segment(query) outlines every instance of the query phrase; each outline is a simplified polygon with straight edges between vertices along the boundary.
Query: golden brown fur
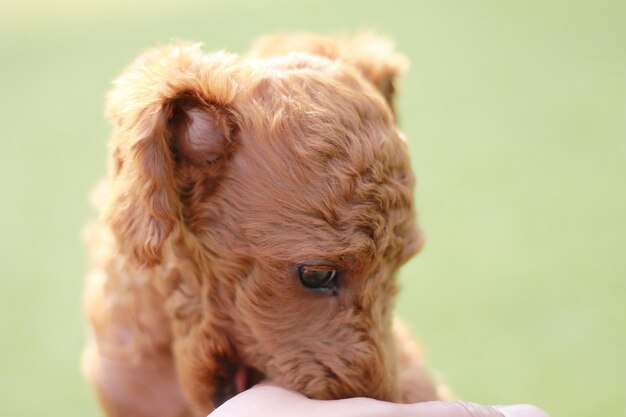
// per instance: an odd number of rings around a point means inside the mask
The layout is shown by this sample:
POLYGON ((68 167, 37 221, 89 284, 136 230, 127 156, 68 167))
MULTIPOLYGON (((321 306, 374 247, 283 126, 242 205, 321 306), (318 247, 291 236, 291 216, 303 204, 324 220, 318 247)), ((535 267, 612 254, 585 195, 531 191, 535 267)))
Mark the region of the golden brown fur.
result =
POLYGON ((416 347, 393 322, 394 275, 399 266, 419 249, 423 239, 415 223, 412 191, 414 183, 405 142, 397 128, 392 110, 393 82, 407 64, 388 42, 370 35, 341 41, 301 34, 295 37, 279 36, 261 40, 247 58, 223 53, 205 54, 194 44, 183 43, 151 49, 135 60, 115 82, 108 101, 108 115, 113 123, 109 177, 96 193, 101 217, 88 231, 91 266, 86 293, 86 308, 93 332, 84 356, 84 369, 109 416, 204 416, 220 401, 235 393, 230 387, 241 365, 255 369, 284 387, 321 399, 364 396, 404 403, 438 398, 416 347), (299 264, 319 264, 339 270, 337 293, 318 293, 302 287, 295 270, 299 264))

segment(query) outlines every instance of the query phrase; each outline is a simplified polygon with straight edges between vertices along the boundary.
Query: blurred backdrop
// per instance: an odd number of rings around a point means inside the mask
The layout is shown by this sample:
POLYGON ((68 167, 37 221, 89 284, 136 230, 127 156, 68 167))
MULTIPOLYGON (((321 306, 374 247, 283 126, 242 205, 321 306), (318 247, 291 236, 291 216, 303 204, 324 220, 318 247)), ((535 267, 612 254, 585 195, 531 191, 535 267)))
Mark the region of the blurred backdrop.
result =
POLYGON ((393 38, 413 64, 402 84, 398 105, 402 125, 409 139, 418 180, 417 204, 428 241, 422 253, 402 270, 398 310, 420 337, 432 366, 461 399, 491 404, 530 402, 546 408, 553 417, 626 416, 626 37, 626 3, 622 1, 407 1, 403 2, 250 0, 158 2, 154 1, 2 0, 0 6, 0 177, 0 416, 99 416, 98 409, 79 372, 79 357, 86 327, 81 315, 81 287, 87 264, 79 233, 93 213, 87 201, 90 188, 104 175, 108 126, 103 117, 103 98, 112 78, 141 50, 175 38, 204 41, 206 51, 224 49, 242 53, 257 35, 278 31, 334 32, 373 28, 393 38))

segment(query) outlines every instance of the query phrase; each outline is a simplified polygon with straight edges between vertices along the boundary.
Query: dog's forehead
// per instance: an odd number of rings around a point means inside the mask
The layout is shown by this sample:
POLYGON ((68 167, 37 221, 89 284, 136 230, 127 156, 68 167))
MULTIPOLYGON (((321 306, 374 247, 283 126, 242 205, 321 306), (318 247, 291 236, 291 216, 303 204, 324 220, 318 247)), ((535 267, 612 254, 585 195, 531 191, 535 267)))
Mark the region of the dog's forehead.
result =
POLYGON ((351 68, 326 59, 297 56, 277 61, 282 64, 250 82, 241 95, 236 107, 240 125, 242 151, 250 153, 252 158, 267 161, 269 166, 274 159, 281 160, 286 167, 288 160, 291 166, 307 166, 319 169, 301 173, 302 178, 308 174, 321 175, 329 160, 347 160, 353 169, 364 170, 363 164, 369 164, 373 153, 383 157, 388 150, 385 144, 398 138, 399 133, 389 107, 380 92, 351 68))
POLYGON ((245 219, 240 225, 246 237, 270 256, 294 260, 343 258, 372 256, 393 246, 395 251, 414 235, 412 196, 413 180, 405 142, 401 138, 386 104, 380 95, 359 80, 350 85, 339 78, 304 72, 287 78, 269 78, 259 84, 256 92, 238 109, 242 118, 239 149, 234 156, 229 174, 233 184, 231 191, 239 194, 237 208, 245 219))
POLYGON ((248 71, 241 72, 246 76, 239 77, 240 87, 236 105, 243 121, 249 123, 263 119, 263 115, 270 116, 282 113, 299 121, 304 115, 328 117, 327 111, 331 111, 334 117, 350 125, 356 120, 365 118, 380 119, 386 123, 393 123, 391 111, 379 90, 350 65, 318 56, 299 53, 293 53, 288 55, 275 57, 267 60, 257 60, 248 62, 248 71))
POLYGON ((237 178, 239 189, 233 189, 241 199, 237 211, 242 214, 239 226, 243 235, 252 245, 256 254, 293 263, 326 262, 346 267, 366 269, 385 259, 397 259, 401 252, 417 240, 413 206, 413 177, 410 171, 391 170, 384 164, 372 164, 368 170, 360 172, 347 165, 331 164, 322 172, 301 176, 302 170, 315 170, 309 166, 273 169, 252 169, 237 178))

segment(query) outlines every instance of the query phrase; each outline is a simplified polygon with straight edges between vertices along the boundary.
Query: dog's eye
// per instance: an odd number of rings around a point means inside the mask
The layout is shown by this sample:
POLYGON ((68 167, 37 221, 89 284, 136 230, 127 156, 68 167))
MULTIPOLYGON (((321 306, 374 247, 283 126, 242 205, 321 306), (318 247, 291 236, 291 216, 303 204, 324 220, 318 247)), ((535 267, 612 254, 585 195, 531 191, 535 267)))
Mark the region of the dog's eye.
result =
POLYGON ((303 286, 309 289, 324 291, 335 289, 336 287, 335 279, 337 275, 336 269, 325 269, 321 267, 311 267, 300 265, 298 269, 299 278, 303 286))

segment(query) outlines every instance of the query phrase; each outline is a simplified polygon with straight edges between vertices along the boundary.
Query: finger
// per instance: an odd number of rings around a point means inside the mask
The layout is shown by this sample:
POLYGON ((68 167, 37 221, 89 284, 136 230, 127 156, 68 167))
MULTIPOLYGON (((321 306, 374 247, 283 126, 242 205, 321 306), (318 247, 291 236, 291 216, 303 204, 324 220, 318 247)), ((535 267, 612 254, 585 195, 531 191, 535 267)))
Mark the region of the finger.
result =
POLYGON ((500 411, 505 417, 549 417, 547 413, 536 407, 531 405, 523 404, 518 405, 493 407, 500 411))
MULTIPOLYGON (((479 404, 459 401, 449 402, 434 401, 428 402, 404 405, 405 409, 402 417, 508 417, 500 411, 492 407, 484 406, 479 404)), ((532 415, 526 417, 536 417, 532 415)))
POLYGON ((272 380, 268 378, 265 378, 252 387, 252 388, 257 387, 270 386, 274 386, 278 387, 278 384, 277 384, 272 380))
POLYGON ((312 413, 297 413, 298 410, 307 409, 303 405, 308 405, 309 400, 304 395, 278 387, 270 382, 263 382, 235 396, 227 401, 211 413, 209 417, 231 417, 236 416, 249 417, 272 417, 291 416, 288 410, 295 410, 297 415, 302 415, 302 417, 318 417, 312 413))

